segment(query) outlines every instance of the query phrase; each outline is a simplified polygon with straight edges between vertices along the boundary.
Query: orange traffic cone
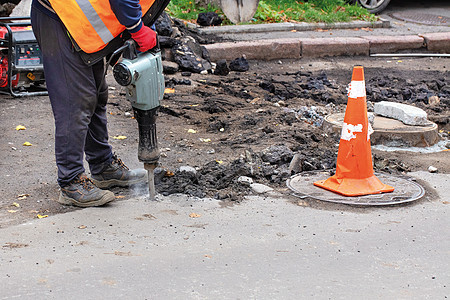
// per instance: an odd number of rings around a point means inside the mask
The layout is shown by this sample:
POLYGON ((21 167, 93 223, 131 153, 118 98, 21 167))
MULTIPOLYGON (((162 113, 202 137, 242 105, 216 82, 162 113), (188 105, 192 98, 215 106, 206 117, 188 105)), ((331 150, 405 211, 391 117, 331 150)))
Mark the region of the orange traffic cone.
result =
POLYGON ((314 185, 346 196, 357 196, 382 193, 387 192, 392 192, 394 188, 384 184, 374 175, 371 152, 370 137, 372 130, 368 122, 367 111, 365 83, 364 78, 364 69, 360 66, 356 66, 353 70, 352 80, 349 88, 348 99, 341 136, 338 153, 336 171, 335 175, 325 180, 315 182, 314 185))

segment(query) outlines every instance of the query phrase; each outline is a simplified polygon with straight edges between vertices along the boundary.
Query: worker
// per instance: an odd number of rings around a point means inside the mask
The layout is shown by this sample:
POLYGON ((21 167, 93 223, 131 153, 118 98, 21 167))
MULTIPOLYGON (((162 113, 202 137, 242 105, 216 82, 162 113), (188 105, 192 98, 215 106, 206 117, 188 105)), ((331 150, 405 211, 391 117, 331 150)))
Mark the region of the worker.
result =
POLYGON ((85 64, 77 50, 80 48, 90 53, 100 50, 113 38, 117 36, 117 32, 110 33, 111 38, 99 37, 98 32, 94 32, 96 24, 110 25, 117 30, 127 30, 136 42, 140 51, 146 51, 156 46, 156 33, 142 22, 142 12, 141 5, 149 7, 153 2, 149 0, 142 0, 140 5, 139 0, 102 0, 98 1, 82 0, 77 1, 57 0, 32 0, 31 19, 33 31, 40 46, 48 92, 55 121, 55 154, 58 171, 58 183, 60 187, 60 194, 57 201, 62 204, 82 207, 99 206, 115 200, 115 195, 107 189, 113 186, 128 186, 144 183, 148 180, 146 171, 142 169, 130 170, 112 150, 108 140, 106 105, 108 98, 108 88, 105 79, 103 59, 92 65, 85 64), (91 178, 86 175, 83 165, 84 155, 89 166, 91 178), (94 5, 104 5, 98 10, 103 12, 101 19, 92 8, 94 5), (104 24, 102 20, 108 20, 112 24, 104 24), (89 29, 89 24, 94 24, 94 29, 89 29))

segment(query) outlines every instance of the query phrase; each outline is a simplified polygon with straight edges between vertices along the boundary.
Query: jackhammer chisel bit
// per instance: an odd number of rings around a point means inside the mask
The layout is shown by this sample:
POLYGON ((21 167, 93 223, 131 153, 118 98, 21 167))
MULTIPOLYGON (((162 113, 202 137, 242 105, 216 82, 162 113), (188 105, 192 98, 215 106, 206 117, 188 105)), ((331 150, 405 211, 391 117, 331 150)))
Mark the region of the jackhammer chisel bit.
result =
POLYGON ((149 193, 150 200, 155 200, 156 192, 154 178, 154 170, 158 164, 159 157, 160 157, 157 140, 156 129, 156 118, 159 107, 164 94, 164 78, 160 51, 151 50, 144 53, 137 53, 134 42, 129 42, 128 47, 123 50, 123 60, 119 63, 115 65, 113 71, 114 77, 118 83, 126 88, 126 97, 130 101, 138 124, 139 134, 138 159, 144 163, 144 168, 148 171, 149 193))
POLYGON ((154 179, 154 171, 158 163, 160 155, 157 141, 156 122, 157 111, 159 107, 149 110, 141 110, 133 107, 135 117, 138 124, 139 135, 138 160, 144 163, 144 167, 148 173, 148 180, 149 196, 150 200, 155 200, 156 193, 154 179))

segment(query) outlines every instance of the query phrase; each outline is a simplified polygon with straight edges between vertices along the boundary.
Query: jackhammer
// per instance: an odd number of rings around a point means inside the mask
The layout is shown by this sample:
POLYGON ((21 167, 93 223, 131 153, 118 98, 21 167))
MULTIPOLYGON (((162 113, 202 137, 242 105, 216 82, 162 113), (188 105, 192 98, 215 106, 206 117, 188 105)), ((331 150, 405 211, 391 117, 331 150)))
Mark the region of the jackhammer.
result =
POLYGON ((162 99, 164 95, 164 79, 161 54, 158 46, 144 53, 138 53, 134 41, 127 41, 125 45, 117 50, 115 53, 122 53, 122 61, 116 64, 113 69, 113 74, 115 79, 119 85, 126 87, 126 97, 130 102, 132 106, 135 118, 138 123, 139 138, 138 153, 138 160, 144 163, 144 167, 148 173, 149 200, 155 200, 156 193, 154 179, 154 170, 157 166, 160 155, 157 141, 156 122, 157 113, 162 99))

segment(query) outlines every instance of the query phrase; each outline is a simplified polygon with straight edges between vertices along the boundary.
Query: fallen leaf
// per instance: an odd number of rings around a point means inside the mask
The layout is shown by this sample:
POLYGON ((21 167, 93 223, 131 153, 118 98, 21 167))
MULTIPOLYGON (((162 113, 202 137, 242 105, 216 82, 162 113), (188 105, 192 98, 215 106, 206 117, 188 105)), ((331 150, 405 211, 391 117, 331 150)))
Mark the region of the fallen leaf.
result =
POLYGON ((170 177, 171 177, 175 175, 172 171, 167 170, 165 174, 165 176, 170 177))
POLYGON ((9 213, 16 213, 18 211, 16 210, 8 210, 9 213))
POLYGON ((28 247, 28 244, 14 243, 9 242, 7 243, 6 243, 1 247, 6 248, 11 248, 9 249, 18 248, 23 248, 28 247))
POLYGON ((164 93, 168 94, 176 92, 175 91, 175 89, 173 88, 166 88, 164 92, 164 93))
POLYGON ((18 200, 23 200, 30 196, 29 194, 19 194, 17 197, 18 200))
POLYGON ((198 218, 202 216, 200 214, 192 213, 188 216, 192 218, 198 218))
POLYGON ((250 104, 254 104, 258 102, 260 99, 261 98, 254 98, 250 103, 250 104))
POLYGON ((298 206, 301 206, 306 207, 310 205, 306 202, 302 200, 299 200, 297 203, 298 206))
POLYGON ((205 255, 203 255, 205 256, 203 257, 212 258, 212 256, 207 254, 205 255))
POLYGON ((205 143, 211 142, 211 139, 209 138, 203 139, 205 138, 203 138, 198 139, 202 142, 206 142, 205 143))
POLYGON ((200 105, 198 104, 193 104, 188 106, 192 107, 196 107, 200 105))
POLYGON ((81 225, 77 227, 80 229, 85 229, 88 227, 85 225, 81 225))
POLYGON ((115 196, 116 199, 121 199, 126 197, 122 195, 121 195, 115 196))
POLYGON ((217 163, 222 164, 223 164, 223 161, 221 160, 216 160, 217 163))
POLYGON ((118 135, 120 136, 114 136, 113 139, 118 140, 122 140, 127 139, 127 137, 122 135, 118 135))
POLYGON ((14 203, 13 201, 12 206, 18 207, 19 209, 20 206, 21 205, 15 202, 14 203))
POLYGON ((26 127, 22 125, 18 125, 18 127, 17 125, 15 129, 18 131, 21 130, 26 130, 26 127))
POLYGON ((401 60, 396 61, 399 63, 400 63, 404 62, 401 60))
POLYGON ((116 251, 115 250, 114 255, 119 256, 132 256, 132 255, 131 251, 128 252, 116 251))
POLYGON ((49 216, 47 215, 42 215, 38 214, 37 217, 37 218, 42 219, 42 218, 46 218, 49 216))
POLYGON ((148 220, 153 220, 157 219, 156 217, 150 214, 143 214, 143 215, 139 217, 135 217, 136 220, 141 220, 139 221, 148 220))
POLYGON ((26 142, 22 145, 25 146, 32 146, 32 144, 28 142, 26 142))
POLYGON ((188 132, 189 133, 193 133, 193 134, 197 133, 197 131, 193 129, 188 129, 187 133, 188 132))

